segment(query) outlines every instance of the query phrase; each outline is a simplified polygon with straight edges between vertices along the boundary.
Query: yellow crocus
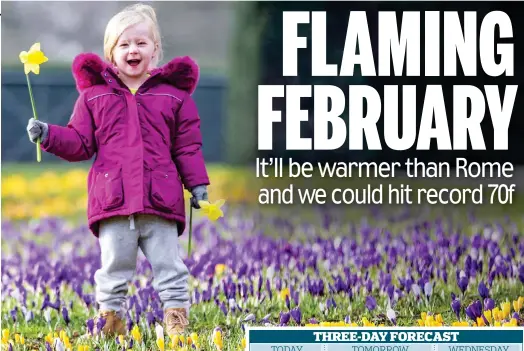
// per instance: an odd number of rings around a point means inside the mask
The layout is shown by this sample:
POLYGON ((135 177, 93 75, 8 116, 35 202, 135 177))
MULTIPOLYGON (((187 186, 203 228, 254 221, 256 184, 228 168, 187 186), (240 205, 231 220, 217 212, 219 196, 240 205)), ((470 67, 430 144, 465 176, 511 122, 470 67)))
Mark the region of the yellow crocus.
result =
POLYGON ((134 339, 138 342, 141 342, 142 338, 141 334, 139 330, 138 325, 135 324, 133 328, 132 329, 131 334, 134 339))
POLYGON ((216 264, 215 267, 215 274, 218 276, 222 275, 226 268, 226 265, 224 264, 216 264))
POLYGON ((9 338, 10 333, 8 329, 4 329, 3 331, 2 329, 2 342, 7 343, 7 341, 9 338))
POLYGON ((125 340, 124 335, 120 335, 119 334, 118 339, 120 345, 124 345, 125 340))
POLYGON ((510 302, 504 302, 506 303, 501 303, 502 316, 502 320, 503 319, 507 318, 510 314, 511 310, 511 307, 510 302))
MULTIPOLYGON (((190 340, 195 344, 199 343, 198 342, 198 334, 196 332, 192 332, 190 335, 190 340)), ((188 339, 188 345, 189 343, 189 337, 188 339)))
POLYGON ((492 314, 493 320, 501 322, 500 321, 505 318, 503 318, 503 312, 497 307, 496 307, 492 310, 492 314))
POLYGON ((48 59, 41 50, 40 43, 36 43, 31 46, 28 52, 23 50, 19 55, 20 60, 24 65, 24 72, 26 75, 32 72, 38 75, 40 71, 40 65, 48 61, 48 59))
POLYGON ((366 317, 363 317, 362 320, 363 326, 366 327, 374 327, 376 326, 375 323, 370 322, 366 317))
POLYGON ((467 321, 456 321, 458 322, 453 322, 452 325, 454 327, 460 327, 462 326, 469 327, 469 325, 467 321))
POLYGON ((53 342, 54 338, 52 333, 50 331, 50 334, 49 332, 45 338, 45 341, 51 345, 53 345, 53 342))
POLYGON ((170 347, 174 349, 178 347, 179 345, 179 336, 176 334, 175 334, 171 336, 171 342, 170 347))
POLYGON ((492 322, 493 324, 492 311, 490 310, 486 310, 488 311, 484 311, 484 315, 487 320, 491 326, 492 322))
POLYGON ((161 351, 164 351, 165 347, 164 346, 164 339, 160 338, 159 337, 156 341, 156 343, 158 347, 161 351))
POLYGON ((515 312, 519 312, 522 307, 523 307, 524 299, 522 301, 520 298, 514 301, 513 302, 513 307, 515 312))
POLYGON ((289 288, 285 287, 287 288, 282 289, 279 294, 281 299, 285 301, 287 296, 288 297, 290 296, 290 292, 289 288))
POLYGON ((215 329, 213 332, 212 340, 218 350, 222 350, 223 346, 222 334, 220 330, 215 329))
POLYGON ((221 217, 223 216, 223 212, 221 209, 222 206, 225 202, 225 200, 221 199, 214 202, 216 203, 211 203, 207 201, 199 201, 198 203, 203 212, 211 221, 215 221, 221 217))
POLYGON ((503 324, 503 327, 516 327, 518 326, 517 321, 517 319, 513 318, 511 318, 510 321, 503 324))
POLYGON ((476 322, 477 320, 477 326, 486 326, 486 325, 483 318, 481 317, 477 317, 476 322))

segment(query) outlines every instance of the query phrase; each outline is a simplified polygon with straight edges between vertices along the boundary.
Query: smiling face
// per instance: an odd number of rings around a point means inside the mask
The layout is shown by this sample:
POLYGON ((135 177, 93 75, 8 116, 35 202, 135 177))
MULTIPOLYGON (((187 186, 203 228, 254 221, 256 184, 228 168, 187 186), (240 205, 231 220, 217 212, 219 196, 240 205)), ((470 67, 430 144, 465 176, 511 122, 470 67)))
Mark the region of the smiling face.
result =
POLYGON ((120 36, 113 50, 113 60, 119 71, 119 74, 124 82, 133 84, 145 80, 148 70, 157 52, 155 43, 152 37, 150 28, 147 23, 142 22, 135 25, 128 27, 120 36))

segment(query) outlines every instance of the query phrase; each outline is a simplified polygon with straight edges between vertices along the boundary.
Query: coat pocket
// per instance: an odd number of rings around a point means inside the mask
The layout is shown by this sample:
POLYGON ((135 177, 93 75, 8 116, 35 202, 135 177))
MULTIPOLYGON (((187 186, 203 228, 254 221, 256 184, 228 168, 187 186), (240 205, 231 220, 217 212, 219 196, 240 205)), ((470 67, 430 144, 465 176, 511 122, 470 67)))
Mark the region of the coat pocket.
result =
POLYGON ((151 170, 150 196, 152 205, 159 210, 166 212, 173 212, 177 206, 177 202, 180 201, 181 195, 181 184, 176 170, 168 169, 170 170, 157 170, 151 170))
POLYGON ((121 167, 117 167, 103 171, 102 171, 97 174, 96 189, 96 196, 100 204, 102 209, 107 211, 114 209, 123 205, 124 201, 123 180, 121 167))

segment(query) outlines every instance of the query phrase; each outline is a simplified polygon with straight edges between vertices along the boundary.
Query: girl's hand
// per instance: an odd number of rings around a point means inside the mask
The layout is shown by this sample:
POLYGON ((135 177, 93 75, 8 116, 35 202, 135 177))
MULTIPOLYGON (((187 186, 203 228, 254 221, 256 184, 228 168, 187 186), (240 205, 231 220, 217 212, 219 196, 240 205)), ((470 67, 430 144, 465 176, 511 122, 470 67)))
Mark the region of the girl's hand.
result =
POLYGON ((40 138, 42 143, 46 138, 48 134, 48 125, 45 123, 40 121, 33 118, 31 118, 28 123, 27 128, 28 135, 31 142, 35 144, 39 137, 40 138))
POLYGON ((191 206, 196 209, 200 209, 200 207, 198 203, 198 201, 208 201, 207 187, 204 185, 199 185, 201 186, 197 186, 191 190, 191 192, 193 196, 190 201, 191 202, 191 206))

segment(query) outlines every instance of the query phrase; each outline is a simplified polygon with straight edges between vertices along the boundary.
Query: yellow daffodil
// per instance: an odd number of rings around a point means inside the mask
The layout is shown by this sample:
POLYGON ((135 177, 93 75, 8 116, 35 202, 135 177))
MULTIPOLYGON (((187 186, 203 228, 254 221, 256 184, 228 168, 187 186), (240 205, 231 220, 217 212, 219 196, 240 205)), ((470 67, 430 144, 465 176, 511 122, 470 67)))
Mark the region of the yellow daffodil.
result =
POLYGON ((215 203, 211 203, 207 201, 199 201, 198 203, 201 208, 203 212, 211 221, 215 221, 221 217, 223 216, 223 212, 221 209, 222 205, 226 202, 222 198, 221 200, 217 200, 215 203))
POLYGON ((41 50, 40 43, 36 43, 31 46, 28 52, 26 51, 22 51, 19 56, 20 60, 24 65, 24 71, 26 75, 32 71, 33 73, 38 75, 40 71, 40 65, 48 61, 48 59, 41 50))
MULTIPOLYGON (((49 60, 43 53, 40 49, 40 43, 35 43, 30 48, 29 52, 23 51, 20 53, 19 57, 21 61, 24 65, 24 71, 26 76, 32 109, 34 118, 38 119, 33 96, 29 77, 29 73, 32 71, 33 73, 38 75, 40 72, 40 65, 49 60)), ((39 162, 41 162, 41 154, 40 143, 41 141, 39 137, 36 142, 37 160, 39 162)))

